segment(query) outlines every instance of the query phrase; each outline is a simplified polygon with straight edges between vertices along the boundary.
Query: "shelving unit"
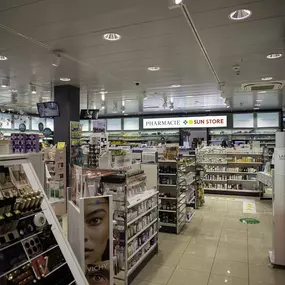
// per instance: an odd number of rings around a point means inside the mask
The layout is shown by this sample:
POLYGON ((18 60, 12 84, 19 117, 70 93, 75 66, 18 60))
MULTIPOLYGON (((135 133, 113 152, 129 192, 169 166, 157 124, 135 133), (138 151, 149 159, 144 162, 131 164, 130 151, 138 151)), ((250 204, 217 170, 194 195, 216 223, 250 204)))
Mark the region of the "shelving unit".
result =
POLYGON ((180 233, 186 222, 186 205, 195 207, 195 192, 196 188, 193 188, 190 194, 190 185, 195 183, 195 172, 191 172, 189 168, 193 167, 194 165, 192 160, 177 159, 179 160, 159 160, 159 190, 161 202, 159 211, 160 221, 160 231, 180 233))
POLYGON ((209 147, 199 150, 197 153, 198 159, 197 163, 204 166, 204 175, 203 180, 205 193, 211 193, 235 195, 249 195, 258 196, 260 192, 256 178, 257 174, 263 163, 263 156, 262 149, 259 148, 254 150, 246 149, 225 149, 214 147, 209 147))
POLYGON ((149 132, 151 131, 124 131, 122 132, 110 132, 109 135, 109 140, 112 145, 129 145, 133 144, 146 143, 154 145, 160 142, 166 142, 166 141, 174 143, 178 143, 179 141, 179 132, 177 131, 149 132))
POLYGON ((244 141, 247 143, 251 143, 255 141, 260 141, 260 146, 265 146, 273 152, 273 150, 275 146, 275 134, 278 129, 274 128, 262 129, 264 130, 258 129, 256 129, 252 128, 254 129, 249 129, 246 131, 237 129, 227 130, 218 129, 214 130, 211 130, 209 134, 209 141, 214 144, 218 144, 220 145, 223 140, 230 141, 234 143, 237 141, 244 141))
POLYGON ((85 277, 69 245, 63 236, 58 222, 41 185, 30 162, 26 155, 8 155, 6 156, 0 156, 0 164, 2 167, 0 196, 3 201, 11 203, 9 207, 4 209, 4 214, 0 216, 0 228, 1 232, 0 237, 0 254, 5 262, 1 262, 0 273, 0 284, 17 284, 22 281, 25 284, 36 284, 47 285, 52 284, 59 285, 63 285, 71 283, 83 284, 87 284, 85 277), (3 216, 5 220, 3 224, 3 216))
POLYGON ((158 231, 159 227, 158 214, 158 192, 156 189, 150 190, 146 190, 146 176, 144 171, 138 170, 113 174, 101 178, 104 194, 109 195, 113 195, 114 209, 114 219, 117 223, 114 227, 114 231, 118 237, 118 245, 115 250, 117 256, 121 256, 119 264, 120 272, 116 272, 115 279, 121 279, 127 285, 131 283, 141 269, 158 250, 158 231), (121 190, 116 191, 117 188, 121 190))

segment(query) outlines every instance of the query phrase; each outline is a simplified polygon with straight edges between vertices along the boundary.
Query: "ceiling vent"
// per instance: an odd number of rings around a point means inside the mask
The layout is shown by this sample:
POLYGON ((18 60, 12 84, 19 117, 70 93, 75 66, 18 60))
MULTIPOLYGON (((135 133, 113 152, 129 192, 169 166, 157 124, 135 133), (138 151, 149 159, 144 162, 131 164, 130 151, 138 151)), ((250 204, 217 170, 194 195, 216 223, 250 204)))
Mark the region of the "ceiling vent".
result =
POLYGON ((282 89, 284 86, 285 81, 270 81, 272 82, 262 83, 250 83, 242 84, 241 87, 243 91, 263 91, 278 90, 282 89))

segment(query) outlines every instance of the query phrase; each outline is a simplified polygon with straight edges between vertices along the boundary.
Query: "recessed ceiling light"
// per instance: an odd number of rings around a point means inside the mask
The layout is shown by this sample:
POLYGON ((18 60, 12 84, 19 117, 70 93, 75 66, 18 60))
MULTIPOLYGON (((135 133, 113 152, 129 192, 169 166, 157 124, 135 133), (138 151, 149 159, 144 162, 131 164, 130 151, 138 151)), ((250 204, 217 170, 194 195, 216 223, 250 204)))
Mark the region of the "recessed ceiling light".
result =
POLYGON ((262 105, 260 104, 255 104, 256 107, 260 107, 262 105))
POLYGON ((0 55, 0 60, 2 60, 3 61, 9 59, 5 56, 0 55))
POLYGON ((237 20, 235 21, 243 20, 250 17, 252 15, 252 11, 247 9, 240 9, 235 11, 231 13, 230 12, 229 18, 232 20, 237 20))
POLYGON ((148 67, 148 70, 151 71, 156 71, 160 70, 160 67, 156 66, 151 66, 153 67, 148 67))
POLYGON ((273 54, 269 54, 265 57, 268 59, 277 59, 282 57, 282 53, 271 53, 273 54))
POLYGON ((265 94, 267 92, 265 91, 260 91, 257 93, 261 94, 265 94))
POLYGON ((116 33, 107 33, 103 35, 103 39, 110 41, 117 41, 121 39, 121 35, 120 35, 116 33))
POLYGON ((255 107, 254 110, 259 110, 259 108, 257 107, 255 107))
POLYGON ((262 102, 264 100, 260 99, 256 99, 256 102, 262 102))
POLYGON ((60 81, 67 82, 71 80, 70 78, 60 78, 60 81))
POLYGON ((273 79, 273 77, 264 77, 260 79, 262 79, 262 81, 268 81, 273 79))
POLYGON ((229 104, 228 106, 227 104, 227 108, 230 108, 229 104))
POLYGON ((175 0, 175 4, 177 5, 181 4, 183 0, 175 0))
POLYGON ((182 86, 178 84, 176 84, 178 85, 173 84, 172 86, 171 84, 171 88, 178 88, 182 86))

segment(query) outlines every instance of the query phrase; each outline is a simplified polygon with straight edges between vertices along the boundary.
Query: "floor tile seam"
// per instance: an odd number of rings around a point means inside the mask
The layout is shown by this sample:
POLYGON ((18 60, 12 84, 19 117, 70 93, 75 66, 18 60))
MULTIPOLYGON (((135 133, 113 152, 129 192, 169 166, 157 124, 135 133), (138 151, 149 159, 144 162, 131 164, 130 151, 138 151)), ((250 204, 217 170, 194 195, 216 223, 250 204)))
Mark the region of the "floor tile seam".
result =
POLYGON ((248 284, 250 285, 250 269, 249 256, 249 252, 248 247, 249 249, 248 243, 249 239, 248 234, 248 223, 247 225, 247 251, 248 265, 248 284))
MULTIPOLYGON (((225 274, 212 273, 209 275, 220 276, 226 277, 230 278, 243 280, 247 280, 247 278, 237 277, 229 276, 223 275, 225 274)), ((272 285, 274 285, 273 283, 272 285)))
POLYGON ((181 260, 183 256, 186 251, 186 250, 190 243, 190 240, 187 246, 183 252, 182 252, 178 261, 175 267, 174 268, 174 269, 169 278, 166 284, 167 285, 168 285, 168 284, 172 277, 175 271, 178 267, 178 265, 181 260))
MULTIPOLYGON (((217 245, 217 246, 213 260, 213 261, 210 272, 208 280, 207 285, 209 285, 210 281, 213 268, 216 258, 217 253, 221 238, 222 232, 223 231, 221 231, 217 245)), ((224 222, 223 220, 223 224, 224 226, 224 222)))

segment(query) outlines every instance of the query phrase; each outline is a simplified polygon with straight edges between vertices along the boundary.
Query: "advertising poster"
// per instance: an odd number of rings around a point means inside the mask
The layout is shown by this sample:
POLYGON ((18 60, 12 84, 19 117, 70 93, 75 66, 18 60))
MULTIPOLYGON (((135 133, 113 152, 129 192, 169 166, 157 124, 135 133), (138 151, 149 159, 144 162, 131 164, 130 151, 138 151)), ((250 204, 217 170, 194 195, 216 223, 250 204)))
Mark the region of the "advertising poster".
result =
POLYGON ((113 232, 112 223, 113 219, 111 210, 112 200, 111 196, 96 196, 98 197, 93 197, 81 199, 81 203, 83 203, 84 215, 84 258, 85 264, 84 269, 86 278, 90 285, 113 285, 113 257, 113 232))

